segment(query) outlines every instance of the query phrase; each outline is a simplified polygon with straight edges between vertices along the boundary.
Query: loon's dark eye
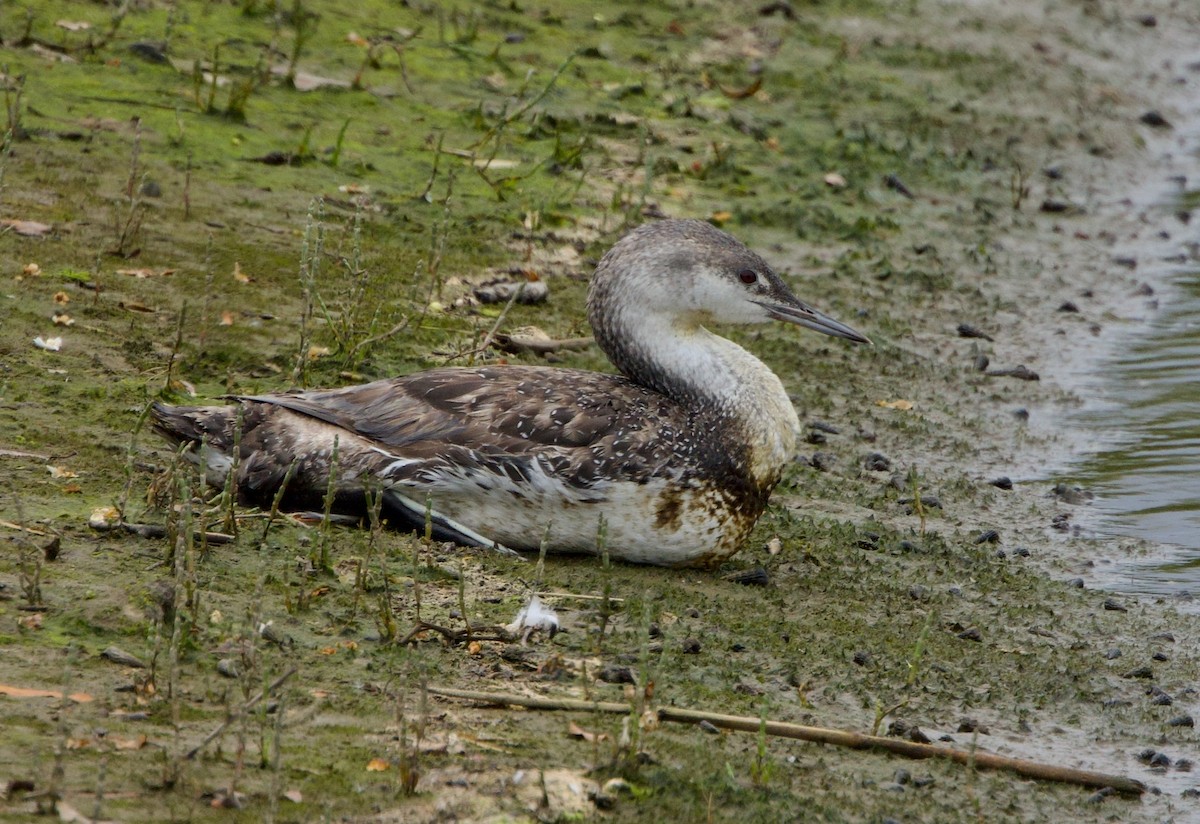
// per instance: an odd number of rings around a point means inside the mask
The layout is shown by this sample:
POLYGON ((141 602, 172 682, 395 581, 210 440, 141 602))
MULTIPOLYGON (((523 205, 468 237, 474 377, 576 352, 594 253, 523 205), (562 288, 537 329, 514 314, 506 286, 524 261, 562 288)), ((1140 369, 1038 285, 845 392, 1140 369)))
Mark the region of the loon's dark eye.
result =
POLYGON ((742 269, 738 275, 742 283, 749 285, 754 283, 757 281, 758 277, 757 273, 749 269, 742 269))

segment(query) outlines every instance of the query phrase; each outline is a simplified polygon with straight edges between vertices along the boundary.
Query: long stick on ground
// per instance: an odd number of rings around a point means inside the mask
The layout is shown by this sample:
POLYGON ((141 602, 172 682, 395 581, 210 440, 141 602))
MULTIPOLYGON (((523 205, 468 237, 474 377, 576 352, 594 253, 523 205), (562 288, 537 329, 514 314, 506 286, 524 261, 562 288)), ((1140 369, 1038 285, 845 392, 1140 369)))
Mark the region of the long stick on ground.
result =
MULTIPOLYGON (((659 707, 656 711, 660 720, 694 724, 704 721, 718 727, 756 733, 762 728, 770 735, 863 750, 879 749, 916 759, 939 758, 980 768, 1005 770, 1031 778, 1096 788, 1110 787, 1121 793, 1142 794, 1146 788, 1142 782, 1128 777, 1076 769, 998 755, 977 750, 971 751, 834 729, 801 725, 752 717, 735 716, 671 707, 659 707)), ((629 714, 630 705, 622 703, 524 696, 513 694, 481 692, 430 686, 426 688, 430 694, 483 702, 496 705, 511 705, 540 710, 565 710, 629 714)))

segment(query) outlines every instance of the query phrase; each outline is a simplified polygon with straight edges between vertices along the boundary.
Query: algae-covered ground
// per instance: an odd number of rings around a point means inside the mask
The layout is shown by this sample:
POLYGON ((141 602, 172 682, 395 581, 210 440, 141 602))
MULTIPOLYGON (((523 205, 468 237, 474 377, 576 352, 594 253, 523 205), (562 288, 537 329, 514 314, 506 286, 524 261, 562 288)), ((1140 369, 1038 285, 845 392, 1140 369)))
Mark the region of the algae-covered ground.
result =
MULTIPOLYGON (((1059 423, 1076 402, 1070 379, 1151 310, 1143 275, 1113 257, 1137 239, 1145 255, 1170 252, 1183 220, 1136 199, 1171 171, 1169 127, 1138 120, 1152 107, 1169 123, 1200 77, 1186 61, 1200 31, 1200 14, 1189 3, 1151 0, 1135 11, 1117 0, 768 3, 398 3, 3 0, 0 59, 7 115, 0 165, 0 454, 0 819, 260 821, 786 820, 851 821, 1198 820, 1195 728, 1200 635, 1175 606, 1097 591, 1086 568, 1133 546, 1070 540, 1082 493, 1054 490, 1044 473, 1075 446, 1059 423), (661 570, 576 558, 516 561, 375 528, 350 528, 231 506, 219 490, 206 490, 144 424, 149 401, 218 402, 220 395, 350 383, 443 364, 544 361, 484 343, 531 326, 555 340, 587 335, 582 303, 593 261, 628 227, 663 215, 709 218, 761 250, 809 301, 871 335, 874 347, 851 347, 788 328, 730 334, 769 362, 791 391, 810 438, 748 546, 718 571, 661 570), (1132 776, 1155 788, 1140 799, 945 763, 616 716, 488 708, 429 695, 429 685, 631 703, 652 690, 652 703, 871 732, 948 737, 947 745, 1132 776), (565 632, 520 643, 492 640, 535 590, 556 610, 565 632), (480 305, 471 287, 496 277, 545 281, 550 298, 536 306, 480 305), (111 528, 116 511, 166 532, 149 538, 111 528), (1043 380, 985 374, 980 357, 1002 372, 1023 364, 1043 380)), ((577 367, 610 369, 596 349, 561 349, 548 357, 577 367)))

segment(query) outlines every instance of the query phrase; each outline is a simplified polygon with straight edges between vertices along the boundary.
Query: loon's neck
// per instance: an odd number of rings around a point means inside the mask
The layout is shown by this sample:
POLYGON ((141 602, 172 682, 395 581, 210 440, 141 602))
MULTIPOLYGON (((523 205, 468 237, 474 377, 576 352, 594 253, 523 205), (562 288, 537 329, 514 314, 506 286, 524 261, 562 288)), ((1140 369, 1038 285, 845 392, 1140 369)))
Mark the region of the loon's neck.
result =
POLYGON ((604 325, 594 324, 597 342, 621 372, 634 381, 667 396, 686 408, 704 411, 737 427, 748 448, 750 473, 760 484, 774 486, 785 466, 794 458, 800 427, 798 416, 779 378, 758 358, 732 341, 706 330, 698 318, 684 316, 649 318, 642 307, 633 315, 619 311, 607 313, 604 325))

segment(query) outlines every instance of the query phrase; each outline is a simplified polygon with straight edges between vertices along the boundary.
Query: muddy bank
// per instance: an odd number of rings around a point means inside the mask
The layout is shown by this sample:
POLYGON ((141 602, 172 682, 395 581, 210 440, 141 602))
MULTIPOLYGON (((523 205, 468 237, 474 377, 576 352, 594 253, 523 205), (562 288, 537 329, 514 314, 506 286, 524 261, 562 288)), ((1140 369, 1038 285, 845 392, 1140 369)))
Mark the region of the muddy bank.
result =
MULTIPOLYGON (((449 11, 363 5, 275 23, 259 5, 141 9, 105 44, 53 23, 87 16, 76 3, 35 10, 33 36, 3 30, 13 76, 24 70, 23 128, 4 167, 3 216, 47 224, 46 233, 0 235, 5 285, 0 312, 0 460, 5 471, 2 627, 7 685, 82 695, 74 704, 6 692, 0 766, 14 782, 3 814, 19 821, 57 794, 77 810, 121 820, 470 820, 608 818, 871 821, 1184 820, 1195 815, 1197 632, 1177 605, 1098 590, 1090 567, 1114 550, 1069 538, 1085 509, 1054 494, 1047 476, 1080 446, 1062 422, 1081 400, 1078 379, 1152 312, 1149 258, 1176 251, 1188 227, 1148 205, 1194 155, 1197 17, 1188 3, 925 4, 903 12, 865 2, 826 7, 576 9, 570 4, 449 11), (628 225, 662 214, 710 217, 763 252, 811 302, 871 334, 875 348, 854 350, 782 329, 737 336, 783 377, 808 428, 805 449, 747 548, 718 572, 669 571, 549 558, 543 568, 367 529, 320 528, 195 500, 196 482, 137 423, 146 401, 350 382, 448 362, 540 359, 477 348, 500 314, 469 299, 474 281, 533 270, 551 289, 547 305, 513 308, 503 327, 536 326, 556 340, 582 336, 582 298, 592 259, 628 225), (657 703, 912 737, 1128 775, 1157 789, 1137 800, 948 765, 693 728, 623 726, 623 718, 488 709, 424 695, 425 683, 621 701, 650 684, 657 703), (273 36, 281 54, 296 41, 307 74, 346 83, 305 92, 274 81, 252 88, 240 121, 233 93, 273 36), (533 588, 547 593, 566 632, 526 645, 462 637, 510 622, 533 588), (233 544, 146 539, 87 528, 92 510, 109 505, 182 534, 239 531, 233 544), (171 59, 217 60, 228 85, 138 56, 169 29, 171 59), (1176 129, 1141 122, 1154 109, 1176 129), (587 789, 607 785, 600 811, 587 789), (58 351, 31 345, 61 335, 58 351)), ((563 364, 606 369, 595 350, 556 352, 563 364)))

